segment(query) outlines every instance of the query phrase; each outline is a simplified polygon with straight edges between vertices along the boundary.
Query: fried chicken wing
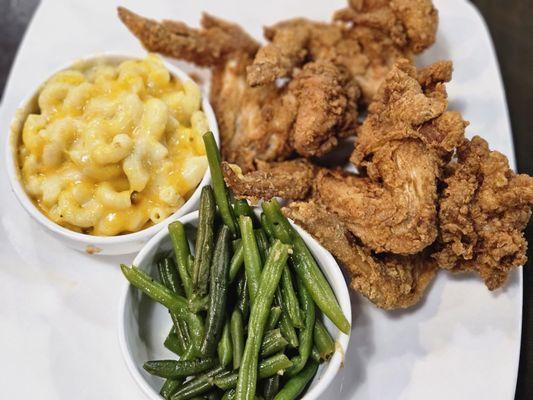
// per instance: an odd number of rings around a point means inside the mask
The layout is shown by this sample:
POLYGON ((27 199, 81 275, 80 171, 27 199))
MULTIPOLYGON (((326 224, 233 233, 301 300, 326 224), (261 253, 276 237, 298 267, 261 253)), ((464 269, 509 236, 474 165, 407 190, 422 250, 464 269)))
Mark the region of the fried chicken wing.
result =
POLYGON ((411 58, 413 54, 418 54, 434 42, 438 20, 437 12, 430 0, 380 0, 376 1, 352 1, 349 7, 339 11, 335 14, 333 23, 323 23, 297 18, 281 22, 264 30, 265 37, 271 42, 258 51, 252 65, 248 67, 248 83, 253 86, 271 83, 279 78, 292 76, 294 69, 310 61, 325 60, 346 68, 362 89, 364 102, 369 103, 386 74, 399 58, 411 58))
POLYGON ((377 256, 359 242, 341 221, 318 204, 312 202, 292 202, 284 211, 286 215, 304 228, 340 261, 350 278, 350 287, 359 292, 380 308, 389 310, 409 307, 419 302, 436 273, 436 264, 425 252, 413 256, 383 255, 377 256))
POLYGON ((373 103, 369 107, 369 113, 360 130, 356 147, 351 159, 362 171, 366 172, 366 176, 325 170, 318 174, 316 182, 316 195, 322 205, 338 216, 348 229, 366 245, 375 251, 407 255, 418 253, 435 241, 437 234, 437 179, 443 166, 448 160, 456 146, 462 142, 466 124, 459 114, 445 111, 447 107, 446 94, 441 78, 449 78, 450 72, 442 73, 443 69, 451 72, 451 64, 441 62, 418 72, 407 60, 398 63, 391 71, 380 88, 373 103), (436 75, 431 75, 430 71, 435 71, 436 75))
POLYGON ((118 7, 118 16, 126 26, 141 42, 147 50, 160 53, 170 57, 182 59, 202 66, 209 67, 223 63, 235 53, 243 53, 253 56, 260 46, 257 42, 236 24, 230 23, 205 13, 203 14, 201 24, 203 29, 199 30, 188 27, 185 23, 166 20, 161 23, 138 15, 123 7, 118 7))
POLYGON ((270 199, 274 197, 281 197, 287 200, 298 200, 305 199, 308 195, 311 189, 313 181, 315 168, 306 159, 297 159, 295 160, 269 163, 257 161, 257 170, 243 175, 241 169, 237 166, 223 162, 222 167, 226 183, 231 189, 234 195, 238 198, 247 198, 254 204, 261 199, 270 199))
POLYGON ((439 239, 442 249, 433 255, 440 267, 458 272, 467 271, 476 271, 491 291, 500 287, 505 283, 509 271, 513 268, 525 264, 527 244, 523 232, 530 218, 533 204, 533 178, 527 175, 517 175, 509 167, 507 158, 499 152, 489 150, 486 141, 476 136, 470 141, 466 141, 458 150, 458 159, 449 165, 447 175, 444 180, 446 187, 439 203, 440 235, 439 239))

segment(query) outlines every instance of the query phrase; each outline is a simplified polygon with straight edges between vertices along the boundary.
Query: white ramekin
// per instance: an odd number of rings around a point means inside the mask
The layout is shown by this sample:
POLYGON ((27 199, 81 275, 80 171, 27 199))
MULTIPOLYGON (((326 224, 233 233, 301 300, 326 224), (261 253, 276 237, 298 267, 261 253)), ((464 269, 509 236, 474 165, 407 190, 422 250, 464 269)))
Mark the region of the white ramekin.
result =
MULTIPOLYGON (((179 217, 197 209, 199 202, 201 187, 210 183, 210 174, 208 168, 198 187, 187 201, 173 214, 159 223, 134 233, 114 236, 96 236, 79 233, 63 227, 52 221, 38 209, 24 189, 21 181, 17 150, 23 125, 28 115, 37 110, 37 97, 41 90, 42 84, 22 102, 13 119, 10 128, 6 150, 7 171, 11 187, 19 202, 32 218, 38 222, 45 230, 72 248, 93 254, 115 255, 133 253, 141 249, 144 244, 163 227, 179 217)), ((52 75, 62 70, 70 68, 84 68, 102 60, 111 63, 116 64, 129 59, 141 59, 137 56, 111 53, 92 55, 72 62, 56 71, 52 75)), ((205 95, 203 95, 202 108, 206 115, 210 129, 213 133, 217 142, 219 142, 218 128, 214 112, 205 95)), ((192 80, 187 74, 175 66, 163 59, 165 67, 170 71, 172 75, 183 81, 192 80)))
MULTIPOLYGON (((121 350, 127 367, 133 378, 149 399, 156 400, 161 400, 159 393, 160 388, 164 381, 147 373, 142 367, 145 361, 156 359, 175 359, 177 356, 164 348, 163 342, 171 327, 171 322, 167 310, 144 295, 125 280, 125 285, 119 304, 118 337, 121 350)), ((325 249, 313 238, 301 228, 293 224, 308 246, 330 284, 346 318, 351 324, 351 306, 347 284, 336 261, 329 252, 325 249)), ((330 321, 324 321, 336 344, 336 351, 330 360, 321 365, 316 376, 302 399, 309 400, 320 399, 322 394, 332 381, 342 365, 349 341, 349 336, 339 331, 330 321)), ((142 249, 134 259, 133 264, 157 278, 157 272, 153 262, 159 254, 171 251, 172 247, 167 229, 163 228, 160 232, 153 237, 142 249)), ((197 211, 178 218, 182 223, 196 226, 198 218, 197 211)))

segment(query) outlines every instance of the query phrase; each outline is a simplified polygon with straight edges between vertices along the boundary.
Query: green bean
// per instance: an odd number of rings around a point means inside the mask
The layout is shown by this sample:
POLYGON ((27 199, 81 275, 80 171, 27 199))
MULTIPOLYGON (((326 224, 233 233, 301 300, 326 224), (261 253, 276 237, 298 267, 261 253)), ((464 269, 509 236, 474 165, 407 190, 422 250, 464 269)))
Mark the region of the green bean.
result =
POLYGON ((269 245, 269 241, 265 233, 262 229, 255 229, 254 232, 262 264, 263 263, 265 262, 268 251, 269 245))
POLYGON ((234 215, 238 217, 241 215, 252 217, 253 213, 251 208, 247 201, 243 199, 239 199, 241 200, 235 200, 233 206, 234 211, 234 215))
POLYGON ((298 301, 297 296, 294 289, 291 273, 289 269, 288 265, 286 265, 282 274, 281 283, 281 292, 283 308, 285 309, 291 321, 295 327, 299 328, 303 327, 303 323, 300 312, 300 307, 298 301))
POLYGON ((279 204, 276 199, 271 199, 271 200, 263 202, 262 205, 263 212, 265 216, 264 221, 266 229, 271 234, 273 238, 276 238, 287 244, 292 244, 293 240, 292 234, 292 226, 288 225, 288 227, 284 222, 285 218, 281 212, 281 208, 279 204))
POLYGON ((298 276, 300 276, 316 304, 325 315, 343 332, 348 334, 350 329, 350 324, 344 315, 338 303, 332 290, 310 251, 301 237, 282 214, 279 204, 275 199, 263 203, 263 209, 269 220, 273 222, 276 236, 285 243, 293 244, 294 247, 292 256, 293 266, 298 276))
POLYGON ((190 251, 188 242, 183 224, 179 221, 175 221, 168 225, 169 234, 172 242, 177 267, 187 299, 191 297, 193 286, 191 277, 189 273, 189 261, 190 251))
POLYGON ((244 263, 250 300, 251 304, 253 305, 258 289, 261 275, 261 260, 253 229, 251 217, 241 216, 239 218, 239 223, 244 253, 244 263))
POLYGON ((320 363, 323 361, 320 355, 320 354, 317 349, 316 346, 313 346, 311 354, 311 357, 315 362, 320 363))
POLYGON ((218 400, 220 399, 220 395, 218 394, 216 390, 212 390, 212 391, 208 393, 209 394, 203 396, 202 400, 218 400))
POLYGON ((169 311, 173 324, 175 334, 177 338, 181 343, 181 345, 184 349, 188 347, 190 343, 190 338, 187 324, 185 319, 181 318, 175 313, 169 311))
POLYGON ((175 265, 171 258, 167 257, 161 259, 156 263, 161 283, 170 290, 175 293, 183 296, 183 290, 180 283, 180 279, 175 265))
MULTIPOLYGON (((236 398, 236 392, 234 389, 230 389, 232 390, 227 391, 222 398, 222 400, 235 400, 236 398)), ((255 400, 265 400, 261 397, 256 395, 255 400)))
POLYGON ((302 279, 307 289, 310 293, 314 301, 321 311, 336 325, 338 329, 345 333, 349 333, 350 329, 350 324, 344 315, 334 295, 331 296, 323 291, 321 292, 321 282, 315 278, 315 274, 310 273, 309 265, 313 264, 316 265, 316 263, 310 254, 307 257, 305 253, 294 253, 294 264, 296 272, 302 279))
POLYGON ((232 241, 232 246, 233 252, 236 252, 238 248, 242 246, 242 242, 241 238, 237 238, 233 240, 232 241))
POLYGON ((192 274, 194 263, 194 256, 191 254, 190 254, 187 259, 187 263, 188 269, 187 268, 190 277, 191 277, 192 280, 192 274))
POLYGON ((164 346, 169 350, 182 357, 185 353, 187 349, 188 345, 185 341, 176 334, 173 327, 167 336, 164 342, 164 346))
POLYGON ((294 400, 301 394, 317 372, 318 366, 317 362, 311 361, 299 374, 291 378, 284 386, 279 392, 273 400, 294 400))
POLYGON ((201 349, 205 335, 205 331, 203 318, 196 314, 188 313, 186 320, 189 332, 190 339, 192 346, 192 356, 202 355, 201 349))
POLYGON ((279 329, 274 329, 266 332, 263 339, 260 352, 260 357, 266 357, 281 351, 286 347, 288 343, 286 339, 282 335, 279 329))
POLYGON ((222 333, 221 340, 219 341, 217 349, 219 361, 221 366, 226 367, 229 365, 232 360, 233 354, 232 341, 230 331, 230 323, 228 319, 224 326, 222 333))
MULTIPOLYGON (((177 270, 171 258, 165 258, 160 260, 157 264, 158 271, 162 282, 165 287, 178 295, 182 295, 183 291, 180 284, 177 270)), ((185 350, 189 344, 189 338, 186 324, 184 320, 180 319, 176 313, 169 311, 174 325, 175 333, 175 339, 180 342, 176 344, 175 350, 178 350, 177 354, 181 356, 184 354, 185 350)))
POLYGON ((237 228, 232 209, 230 206, 228 192, 224 180, 220 165, 221 161, 220 154, 212 132, 208 132, 203 135, 203 137, 211 175, 212 184, 217 205, 224 224, 228 226, 234 236, 237 232, 237 228))
POLYGON ((218 363, 214 358, 207 358, 205 359, 201 359, 190 361, 161 360, 149 361, 143 364, 143 368, 150 374, 164 378, 170 378, 174 379, 182 377, 185 377, 203 372, 213 367, 218 363))
POLYGON ((311 353, 313 344, 313 335, 315 323, 315 306, 312 298, 301 279, 298 277, 298 291, 300 303, 302 307, 304 316, 304 327, 300 330, 299 337, 299 348, 298 346, 299 355, 292 359, 293 365, 287 372, 287 376, 293 376, 299 373, 305 366, 311 353))
POLYGON ((280 324, 280 330, 282 334, 288 342, 289 347, 296 348, 298 347, 299 343, 298 337, 295 329, 287 314, 282 313, 280 324))
POLYGON ((232 313, 230 321, 230 329, 233 351, 233 369, 237 369, 240 367, 243 353, 244 349, 244 328, 243 319, 241 311, 237 308, 235 308, 232 313))
POLYGON ((241 268, 244 263, 244 250, 241 239, 238 239, 238 244, 235 246, 233 255, 230 262, 229 281, 233 282, 241 268))
POLYGON ((188 301, 188 307, 191 312, 196 313, 200 312, 201 311, 205 311, 208 309, 210 300, 210 296, 208 295, 202 297, 196 296, 198 295, 193 295, 188 301))
POLYGON ((161 304, 170 310, 176 313, 181 317, 186 317, 186 315, 190 313, 187 305, 187 301, 184 297, 177 294, 166 288, 165 286, 154 280, 147 274, 143 271, 135 267, 130 267, 121 263, 121 271, 130 283, 155 301, 161 304))
POLYGON ((315 345, 319 353, 321 359, 328 360, 335 351, 335 343, 333 339, 322 322, 318 317, 315 322, 314 332, 313 336, 315 345))
POLYGON ((264 328, 268 318, 268 312, 271 306, 277 286, 278 286, 284 264, 286 263, 290 246, 284 244, 279 241, 275 241, 272 246, 269 253, 263 270, 260 277, 260 283, 255 301, 253 304, 250 316, 247 341, 246 342, 237 385, 237 400, 250 400, 254 398, 257 384, 257 371, 258 357, 263 336, 264 328))
POLYGON ((275 233, 273 225, 264 212, 262 212, 260 218, 261 226, 264 231, 271 242, 275 239, 275 233))
POLYGON ((186 400, 205 393, 209 391, 213 386, 213 378, 218 375, 224 372, 224 368, 219 366, 185 383, 182 387, 177 390, 171 398, 171 400, 186 400))
POLYGON ((234 400, 236 396, 236 392, 235 389, 231 389, 227 391, 223 394, 222 400, 234 400))
POLYGON ((207 285, 209 281, 210 266, 213 254, 214 236, 214 222, 216 207, 213 192, 210 186, 204 186, 201 193, 195 249, 196 252, 193 267, 192 281, 193 283, 193 292, 203 296, 207 291, 207 285))
POLYGON ((250 303, 247 286, 247 281, 246 274, 243 274, 240 278, 237 283, 237 301, 236 306, 241 312, 244 320, 248 317, 250 307, 250 303))
POLYGON ((160 393, 162 397, 166 400, 169 400, 174 393, 183 385, 182 380, 178 379, 167 379, 161 388, 160 393))
POLYGON ((277 354, 262 360, 259 365, 258 370, 258 379, 264 379, 273 376, 291 367, 292 363, 285 354, 277 354))
POLYGON ((218 235, 213 257, 210 276, 210 298, 205 330, 205 334, 201 349, 201 354, 205 356, 212 356, 216 350, 218 340, 221 334, 225 319, 225 314, 228 286, 229 260, 230 262, 229 251, 229 244, 231 232, 225 224, 220 230, 218 235))
POLYGON ((276 327, 278 323, 282 313, 282 309, 278 306, 273 306, 270 310, 266 326, 265 327, 265 331, 271 330, 275 328, 276 327))
MULTIPOLYGON (((264 379, 275 375, 291 367, 292 364, 288 357, 283 354, 278 354, 269 358, 262 360, 258 367, 257 375, 259 379, 264 379)), ((237 385, 239 374, 235 372, 214 379, 214 384, 222 390, 227 390, 233 388, 237 385)))
POLYGON ((192 342, 186 350, 183 356, 180 357, 180 360, 193 360, 197 358, 198 358, 199 352, 199 347, 196 347, 192 342))
POLYGON ((277 374, 267 379, 266 379, 263 385, 263 391, 264 399, 267 400, 273 400, 276 394, 278 393, 279 389, 280 380, 280 376, 277 374))

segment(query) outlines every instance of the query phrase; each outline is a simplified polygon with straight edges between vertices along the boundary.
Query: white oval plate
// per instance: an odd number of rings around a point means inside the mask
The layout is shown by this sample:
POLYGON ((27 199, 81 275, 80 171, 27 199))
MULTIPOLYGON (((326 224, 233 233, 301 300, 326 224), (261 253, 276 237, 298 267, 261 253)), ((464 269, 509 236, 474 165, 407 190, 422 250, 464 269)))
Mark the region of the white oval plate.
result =
MULTIPOLYGON (((0 323, 0 355, 9 362, 0 364, 2 380, 2 398, 79 399, 118 399, 141 400, 145 397, 132 380, 122 359, 118 345, 116 320, 119 292, 124 283, 117 266, 119 262, 130 262, 132 257, 93 257, 70 250, 41 231, 18 204, 9 189, 5 169, 0 171, 0 323), (29 379, 22 371, 31 372, 29 379)), ((519 357, 522 297, 522 272, 514 272, 504 290, 491 294, 476 277, 455 277, 443 272, 433 284, 424 302, 414 309, 405 312, 387 313, 375 308, 359 295, 352 295, 353 329, 345 366, 324 398, 333 400, 354 399, 422 399, 484 399, 511 400, 514 395, 519 357)), ((327 20, 335 9, 344 6, 344 0, 273 0, 269 1, 145 0, 43 0, 23 41, 4 95, 0 116, 0 131, 7 134, 9 121, 21 99, 64 62, 91 53, 109 51, 144 53, 138 43, 116 18, 115 7, 121 4, 152 18, 176 18, 197 25, 202 9, 238 22, 259 38, 262 25, 299 15, 327 20)), ((454 81, 448 85, 451 107, 462 112, 470 123, 468 135, 477 133, 487 138, 493 148, 503 152, 514 163, 512 140, 503 88, 491 40, 482 18, 470 4, 463 0, 435 0, 441 16, 437 44, 419 59, 424 64, 442 58, 451 58, 455 63, 454 81)))

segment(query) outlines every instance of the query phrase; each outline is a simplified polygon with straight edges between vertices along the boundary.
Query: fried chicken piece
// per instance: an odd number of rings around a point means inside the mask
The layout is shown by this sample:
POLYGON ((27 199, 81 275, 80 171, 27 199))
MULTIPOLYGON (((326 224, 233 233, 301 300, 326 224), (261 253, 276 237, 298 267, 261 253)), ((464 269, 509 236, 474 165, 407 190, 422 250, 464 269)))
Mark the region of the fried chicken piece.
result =
POLYGON ((355 133, 359 90, 346 71, 326 62, 308 63, 287 86, 279 87, 273 84, 252 88, 246 83, 246 69, 252 62, 252 58, 258 48, 257 43, 236 25, 204 14, 201 29, 193 29, 180 22, 166 21, 159 23, 139 16, 123 8, 119 8, 119 16, 133 34, 138 37, 147 49, 192 62, 200 66, 210 67, 212 71, 212 81, 210 99, 216 114, 220 129, 222 157, 226 160, 239 165, 245 172, 253 170, 255 160, 280 161, 293 157, 295 152, 305 156, 320 156, 331 150, 337 143, 337 138, 355 133))
POLYGON ((305 19, 297 19, 303 23, 296 23, 289 29, 281 29, 275 33, 270 33, 268 28, 265 29, 265 36, 274 41, 271 45, 267 45, 260 48, 255 57, 253 64, 247 67, 247 78, 248 82, 251 86, 255 86, 274 82, 277 78, 291 76, 295 66, 299 66, 303 64, 308 53, 306 49, 310 36, 309 25, 305 19))
POLYGON ((338 139, 355 133, 357 125, 357 101, 360 94, 358 86, 351 79, 346 71, 329 62, 319 61, 306 64, 289 84, 286 96, 296 100, 297 108, 292 129, 291 140, 292 147, 303 157, 319 156, 326 154, 338 144, 338 139))
POLYGON ((118 7, 118 16, 126 26, 141 42, 147 50, 160 53, 170 57, 182 59, 203 66, 209 67, 223 63, 235 53, 244 53, 253 57, 260 45, 240 27, 234 24, 204 13, 202 17, 201 24, 203 29, 199 30, 194 29, 181 22, 165 20, 160 23, 140 16, 123 7, 118 7))
POLYGON ((258 51, 252 65, 247 68, 249 85, 256 86, 274 82, 276 78, 290 77, 295 69, 308 61, 325 60, 345 68, 361 87, 364 102, 368 104, 372 99, 382 81, 395 62, 401 58, 411 59, 413 54, 418 54, 434 42, 438 20, 438 15, 430 0, 406 0, 388 1, 351 1, 351 7, 338 11, 333 18, 342 22, 323 23, 297 18, 281 22, 265 29, 264 36, 271 42, 258 51))
POLYGON ((393 68, 380 88, 374 102, 369 107, 369 113, 360 130, 355 150, 351 158, 353 163, 365 172, 366 176, 326 170, 319 172, 316 181, 316 196, 321 204, 336 215, 355 236, 374 251, 406 255, 418 253, 434 242, 437 236, 437 179, 456 146, 462 143, 466 124, 458 113, 444 111, 447 107, 446 92, 441 78, 449 79, 451 72, 451 63, 441 62, 419 71, 404 59, 393 68))
POLYGON ((332 64, 321 62, 306 64, 303 68, 286 87, 279 89, 272 85, 253 88, 246 85, 243 67, 246 63, 238 63, 228 62, 220 73, 215 69, 212 82, 211 100, 218 118, 222 140, 222 155, 226 161, 237 164, 246 172, 253 170, 254 160, 273 161, 281 161, 290 158, 295 152, 306 157, 324 155, 335 147, 339 139, 355 133, 357 125, 357 102, 359 91, 357 85, 346 82, 348 76, 332 64))
POLYGON ((270 199, 274 197, 280 197, 287 200, 298 200, 305 199, 308 195, 311 189, 313 181, 315 168, 306 159, 295 159, 297 160, 269 163, 258 161, 256 170, 243 175, 241 169, 236 165, 223 162, 222 165, 225 181, 237 198, 248 198, 252 203, 256 203, 261 199, 270 199))
POLYGON ((416 55, 435 43, 436 27, 438 23, 438 12, 430 0, 349 0, 349 7, 336 12, 333 19, 352 23, 357 26, 364 26, 376 29, 387 34, 397 46, 407 49, 416 55))
POLYGON ((286 215, 304 228, 338 259, 350 277, 350 287, 359 292, 380 308, 390 310, 410 307, 419 302, 436 273, 436 263, 425 253, 421 253, 411 256, 401 256, 388 254, 376 256, 367 248, 361 245, 341 221, 318 204, 311 202, 292 202, 284 211, 286 215))
POLYGON ((216 115, 221 139, 221 148, 222 158, 229 162, 238 164, 245 172, 254 170, 254 160, 261 159, 268 161, 282 160, 288 158, 293 152, 290 143, 290 130, 294 116, 283 111, 281 94, 279 90, 272 85, 252 88, 246 84, 244 72, 251 59, 246 55, 242 54, 229 60, 223 66, 212 68, 212 76, 210 100, 216 115))
POLYGON ((533 202, 533 178, 527 175, 517 175, 509 167, 507 157, 496 151, 490 151, 486 141, 476 136, 470 141, 466 141, 458 150, 458 159, 450 164, 444 182, 446 186, 439 202, 440 235, 439 239, 442 249, 433 256, 441 268, 449 269, 456 272, 473 271, 477 272, 490 290, 497 289, 505 283, 509 271, 513 268, 525 264, 527 243, 522 232, 530 219, 533 202))

